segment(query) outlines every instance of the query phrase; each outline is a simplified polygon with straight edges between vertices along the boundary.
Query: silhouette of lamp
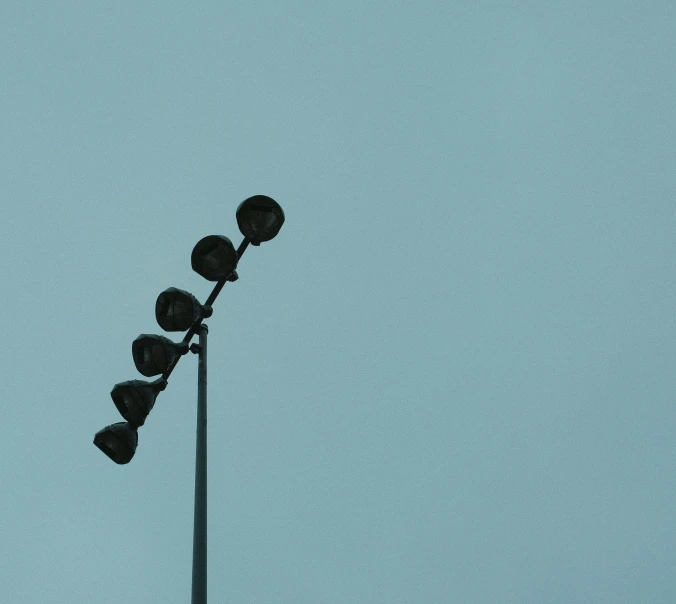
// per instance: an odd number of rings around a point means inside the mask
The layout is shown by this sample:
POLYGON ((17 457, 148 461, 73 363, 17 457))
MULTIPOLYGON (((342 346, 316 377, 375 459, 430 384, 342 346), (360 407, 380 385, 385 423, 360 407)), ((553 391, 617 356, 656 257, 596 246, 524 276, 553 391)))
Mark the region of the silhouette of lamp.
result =
POLYGON ((188 352, 189 348, 188 342, 175 343, 164 336, 158 335, 141 334, 132 342, 132 354, 135 365, 138 371, 143 375, 147 377, 152 377, 164 373, 177 358, 188 352))
POLYGON ((201 319, 210 317, 212 313, 211 307, 202 306, 194 296, 188 292, 173 287, 167 289, 158 296, 155 309, 156 319, 161 328, 168 332, 181 331, 186 331, 196 322, 201 319))
POLYGON ((284 212, 279 204, 270 197, 263 195, 256 195, 247 199, 241 203, 236 212, 237 223, 241 233, 255 246, 272 239, 278 234, 285 220, 284 212))
POLYGON ((116 407, 124 419, 132 425, 138 427, 143 425, 147 416, 153 408, 156 398, 160 391, 165 390, 167 383, 162 377, 153 382, 149 382, 138 380, 133 380, 120 383, 115 385, 111 392, 111 397, 116 407))
POLYGON ((238 256, 233 244, 230 239, 224 236, 216 235, 211 235, 204 238, 197 243, 194 248, 191 255, 191 264, 194 271, 209 281, 219 281, 228 277, 233 273, 237 266, 238 256))
POLYGON ((94 444, 113 461, 118 464, 127 464, 134 456, 138 443, 138 434, 135 428, 127 422, 121 422, 107 426, 95 434, 94 440, 94 444))

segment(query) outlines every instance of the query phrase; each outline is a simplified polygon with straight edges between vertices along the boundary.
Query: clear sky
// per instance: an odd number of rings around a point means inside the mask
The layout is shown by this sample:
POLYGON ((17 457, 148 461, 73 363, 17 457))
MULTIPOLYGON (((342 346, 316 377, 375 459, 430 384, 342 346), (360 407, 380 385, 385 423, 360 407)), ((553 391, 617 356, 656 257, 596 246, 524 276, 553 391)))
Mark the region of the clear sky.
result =
POLYGON ((209 592, 211 603, 385 604, 668 603, 676 602, 676 411, 676 203, 676 3, 671 1, 464 2, 39 2, 6 0, 0 3, 0 277, 5 335, 0 357, 3 399, 0 456, 0 591, 11 604, 184 604, 190 600, 197 362, 193 354, 182 360, 143 428, 136 456, 128 466, 116 466, 92 444, 94 432, 120 419, 108 393, 116 382, 140 378, 131 359, 131 341, 141 333, 162 333, 154 318, 155 297, 168 286, 187 289, 204 301, 212 286, 190 270, 191 247, 205 235, 223 234, 240 243, 234 210, 245 197, 263 193, 280 201, 287 221, 276 240, 247 251, 239 266, 240 281, 225 287, 209 320, 209 592))

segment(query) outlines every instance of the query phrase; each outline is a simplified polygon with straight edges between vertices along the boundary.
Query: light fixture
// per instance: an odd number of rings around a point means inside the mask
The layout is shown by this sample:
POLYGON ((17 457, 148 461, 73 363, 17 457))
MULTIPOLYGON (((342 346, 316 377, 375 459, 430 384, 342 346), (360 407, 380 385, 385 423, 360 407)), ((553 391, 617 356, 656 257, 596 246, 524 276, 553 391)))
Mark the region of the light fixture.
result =
POLYGON ((93 441, 95 445, 117 464, 127 464, 134 456, 138 443, 138 434, 135 427, 126 422, 121 422, 110 425, 96 433, 93 441))
POLYGON ((238 257, 234 246, 230 239, 224 236, 216 235, 210 235, 200 240, 195 246, 191 255, 191 264, 194 271, 209 281, 219 281, 228 277, 237 267, 238 257))
POLYGON ((164 373, 176 358, 188 352, 189 346, 187 342, 175 343, 164 336, 158 335, 141 334, 132 342, 132 353, 134 362, 137 369, 143 376, 150 377, 164 373))
POLYGON ((202 306, 196 298, 189 292, 172 287, 167 289, 158 296, 155 309, 156 319, 161 328, 167 331, 187 331, 199 318, 208 318, 212 313, 211 307, 202 306))
POLYGON ((152 382, 137 380, 126 381, 115 385, 111 392, 111 397, 122 417, 134 426, 139 427, 143 425, 147 416, 154 406, 155 400, 160 391, 166 389, 166 381, 161 378, 152 382))
POLYGON ((247 199, 241 203, 236 212, 237 223, 240 231, 253 245, 257 246, 261 243, 272 239, 277 235, 283 224, 285 219, 284 213, 280 205, 273 199, 264 195, 257 195, 247 199))

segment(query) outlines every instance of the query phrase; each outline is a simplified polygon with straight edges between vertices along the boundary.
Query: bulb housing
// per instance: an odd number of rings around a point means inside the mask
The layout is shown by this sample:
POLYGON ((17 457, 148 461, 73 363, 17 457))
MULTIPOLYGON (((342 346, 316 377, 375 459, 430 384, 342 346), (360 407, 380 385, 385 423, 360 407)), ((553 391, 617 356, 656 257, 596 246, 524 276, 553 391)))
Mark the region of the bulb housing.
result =
POLYGON ((238 261, 238 255, 232 242, 229 238, 219 235, 210 235, 200 240, 195 246, 191 255, 191 264, 194 271, 209 281, 216 282, 226 278, 236 269, 238 261))
POLYGON ((128 422, 135 427, 139 427, 143 425, 147 416, 153 408, 156 398, 160 391, 164 390, 167 384, 165 380, 161 378, 153 382, 149 382, 138 380, 133 380, 120 383, 115 385, 111 392, 111 397, 115 405, 122 416, 128 422))
POLYGON ((175 343, 166 337, 159 335, 141 334, 132 342, 132 354, 135 365, 138 371, 143 375, 147 377, 163 374, 176 359, 189 351, 189 346, 187 342, 175 343))
POLYGON ((161 328, 166 331, 173 332, 187 331, 196 321, 202 318, 207 318, 211 316, 212 310, 210 307, 202 306, 195 296, 186 291, 171 287, 161 293, 157 298, 155 310, 156 319, 161 328))
POLYGON ((121 465, 126 464, 133 458, 138 444, 138 436, 137 429, 127 422, 121 422, 110 425, 96 433, 93 443, 112 460, 116 463, 121 465))
POLYGON ((240 204, 236 212, 237 223, 240 231, 253 245, 257 246, 261 243, 272 239, 278 234, 285 220, 284 212, 279 204, 273 199, 264 195, 257 195, 248 198, 240 204))

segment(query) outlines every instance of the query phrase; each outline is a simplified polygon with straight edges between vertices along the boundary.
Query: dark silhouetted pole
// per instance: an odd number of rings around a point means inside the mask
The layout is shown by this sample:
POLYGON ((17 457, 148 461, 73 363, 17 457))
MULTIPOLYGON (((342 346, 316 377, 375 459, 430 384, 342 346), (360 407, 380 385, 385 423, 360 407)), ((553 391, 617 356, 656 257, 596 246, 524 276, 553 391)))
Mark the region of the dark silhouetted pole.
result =
POLYGON ((192 604, 207 604, 207 339, 208 329, 207 325, 202 323, 198 326, 199 343, 196 349, 199 355, 198 368, 198 401, 197 408, 195 486, 194 522, 192 583, 192 604))

